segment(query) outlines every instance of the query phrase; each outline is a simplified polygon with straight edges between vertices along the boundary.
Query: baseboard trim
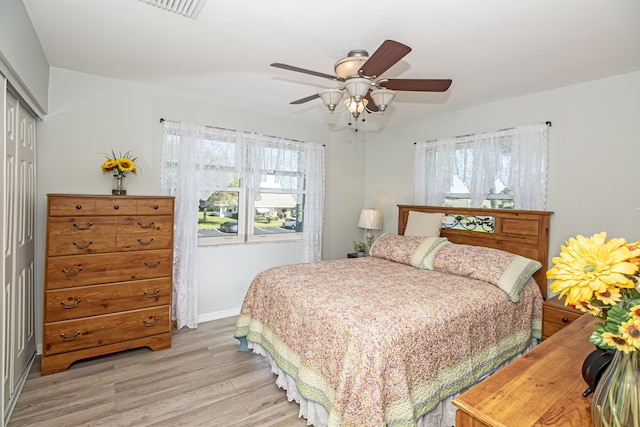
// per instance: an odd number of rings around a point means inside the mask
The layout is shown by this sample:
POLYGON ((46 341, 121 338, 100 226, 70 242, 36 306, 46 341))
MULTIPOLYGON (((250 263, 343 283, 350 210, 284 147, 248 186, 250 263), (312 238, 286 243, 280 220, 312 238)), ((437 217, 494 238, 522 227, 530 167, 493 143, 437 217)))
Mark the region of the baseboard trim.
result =
POLYGON ((198 322, 201 323, 235 316, 239 315, 241 309, 239 307, 237 308, 210 313, 200 314, 198 317, 198 322))

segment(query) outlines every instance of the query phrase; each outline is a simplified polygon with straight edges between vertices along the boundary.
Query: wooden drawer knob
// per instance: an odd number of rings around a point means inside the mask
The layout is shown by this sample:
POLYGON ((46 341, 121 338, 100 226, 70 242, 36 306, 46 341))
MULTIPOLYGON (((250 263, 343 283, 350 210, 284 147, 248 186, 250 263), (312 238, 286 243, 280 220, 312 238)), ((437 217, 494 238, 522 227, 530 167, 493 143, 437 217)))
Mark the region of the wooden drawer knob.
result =
POLYGON ((76 209, 79 210, 83 207, 80 205, 76 205, 76 209))
POLYGON ((565 317, 564 317, 561 319, 563 323, 568 323, 569 321, 569 319, 565 317))

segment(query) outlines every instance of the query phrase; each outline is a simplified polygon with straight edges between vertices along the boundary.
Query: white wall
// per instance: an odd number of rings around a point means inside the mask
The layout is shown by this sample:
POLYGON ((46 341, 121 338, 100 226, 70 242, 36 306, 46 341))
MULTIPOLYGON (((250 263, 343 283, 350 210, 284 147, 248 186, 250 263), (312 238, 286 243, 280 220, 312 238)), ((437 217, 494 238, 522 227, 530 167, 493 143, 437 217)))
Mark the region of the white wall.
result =
POLYGON ((49 65, 35 31, 32 26, 22 0, 2 0, 0 7, 0 73, 4 74, 18 91, 21 96, 27 100, 31 108, 39 115, 46 113, 48 93, 49 65))
MULTIPOLYGON (((51 68, 49 113, 38 127, 38 179, 37 183, 38 237, 38 259, 44 260, 46 217, 46 193, 110 194, 110 174, 103 175, 100 169, 105 154, 113 148, 116 152, 130 150, 137 158, 142 174, 128 177, 128 195, 159 195, 159 172, 162 136, 161 118, 251 131, 325 144, 326 164, 325 231, 323 241, 323 259, 344 258, 352 249, 352 241, 361 238, 361 230, 355 225, 364 200, 365 146, 361 136, 350 131, 332 131, 323 125, 277 118, 264 111, 253 111, 241 106, 218 105, 214 102, 169 92, 161 89, 61 69, 51 68)), ((201 248, 199 279, 200 290, 199 311, 202 320, 236 314, 251 280, 258 272, 275 265, 302 261, 301 242, 271 243, 201 248)), ((41 295, 43 283, 43 262, 39 262, 38 275, 41 295)))
POLYGON ((384 231, 395 232, 397 228, 396 204, 412 203, 414 142, 448 136, 453 136, 498 129, 529 123, 551 121, 550 137, 547 211, 552 211, 550 237, 550 256, 557 256, 561 245, 568 238, 578 234, 589 235, 605 230, 609 237, 623 237, 630 241, 640 240, 640 197, 637 192, 640 152, 640 72, 628 74, 566 87, 443 114, 387 129, 383 134, 373 134, 368 137, 367 150, 366 201, 383 211, 387 219, 384 231))

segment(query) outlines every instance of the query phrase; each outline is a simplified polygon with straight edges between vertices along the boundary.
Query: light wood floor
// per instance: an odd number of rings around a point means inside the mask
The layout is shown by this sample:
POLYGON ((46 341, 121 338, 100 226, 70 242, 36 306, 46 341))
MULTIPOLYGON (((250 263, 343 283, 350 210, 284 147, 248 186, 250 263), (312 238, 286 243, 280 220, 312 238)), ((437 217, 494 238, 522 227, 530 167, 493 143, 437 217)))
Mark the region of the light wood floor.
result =
POLYGON ((111 355, 74 363, 67 371, 42 377, 40 373, 39 358, 35 362, 16 405, 9 423, 9 427, 24 426, 210 426, 233 427, 249 426, 282 427, 306 426, 306 420, 298 417, 299 406, 294 402, 288 402, 284 391, 275 386, 275 377, 265 359, 251 353, 238 352, 238 341, 232 337, 236 317, 201 323, 196 330, 184 329, 174 332, 171 349, 154 352, 146 348, 132 350, 111 355))

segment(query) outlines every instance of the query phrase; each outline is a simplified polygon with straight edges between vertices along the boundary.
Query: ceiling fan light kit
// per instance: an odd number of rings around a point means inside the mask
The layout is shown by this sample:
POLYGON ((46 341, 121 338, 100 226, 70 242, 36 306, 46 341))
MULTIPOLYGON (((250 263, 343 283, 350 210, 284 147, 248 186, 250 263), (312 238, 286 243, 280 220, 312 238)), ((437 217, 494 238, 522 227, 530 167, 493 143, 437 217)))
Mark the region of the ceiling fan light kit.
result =
POLYGON ((369 79, 360 77, 356 77, 350 78, 345 82, 345 88, 349 94, 350 97, 354 98, 356 102, 361 101, 367 94, 372 84, 372 83, 369 79))
POLYGON ((369 58, 369 54, 366 50, 356 49, 357 50, 352 50, 348 53, 347 57, 340 60, 335 63, 334 68, 335 74, 343 80, 354 77, 361 77, 359 73, 360 70, 364 64, 369 58))
POLYGON ((299 72, 345 83, 342 88, 328 89, 316 94, 290 102, 296 105, 310 101, 319 97, 332 115, 347 91, 348 97, 344 101, 345 109, 337 112, 348 111, 356 121, 357 132, 357 120, 362 112, 376 113, 383 114, 395 99, 395 91, 443 92, 449 89, 452 81, 448 79, 387 79, 375 80, 410 52, 411 48, 401 43, 391 40, 385 40, 371 57, 366 50, 356 49, 350 51, 346 57, 336 62, 334 66, 335 76, 280 63, 271 63, 273 67, 299 72))
POLYGON ((338 89, 329 89, 319 93, 320 98, 327 107, 332 114, 335 112, 336 107, 344 95, 342 90, 338 89))
POLYGON ((371 97, 381 113, 383 113, 387 108, 393 101, 396 95, 395 92, 387 89, 379 89, 371 91, 371 97))

